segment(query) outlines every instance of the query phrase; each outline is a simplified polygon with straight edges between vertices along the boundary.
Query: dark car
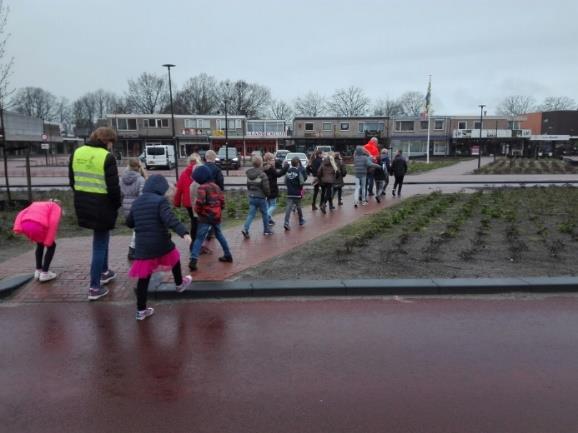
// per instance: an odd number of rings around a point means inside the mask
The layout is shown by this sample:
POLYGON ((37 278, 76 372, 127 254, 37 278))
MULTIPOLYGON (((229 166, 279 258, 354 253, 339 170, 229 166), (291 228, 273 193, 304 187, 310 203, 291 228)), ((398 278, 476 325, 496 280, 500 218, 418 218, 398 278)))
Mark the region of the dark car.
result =
POLYGON ((240 160, 239 155, 235 147, 231 147, 225 148, 226 147, 221 147, 218 152, 215 162, 219 167, 227 169, 234 169, 236 170, 240 168, 240 160))
POLYGON ((275 154, 275 164, 277 168, 281 168, 286 156, 289 152, 289 150, 278 150, 275 154))

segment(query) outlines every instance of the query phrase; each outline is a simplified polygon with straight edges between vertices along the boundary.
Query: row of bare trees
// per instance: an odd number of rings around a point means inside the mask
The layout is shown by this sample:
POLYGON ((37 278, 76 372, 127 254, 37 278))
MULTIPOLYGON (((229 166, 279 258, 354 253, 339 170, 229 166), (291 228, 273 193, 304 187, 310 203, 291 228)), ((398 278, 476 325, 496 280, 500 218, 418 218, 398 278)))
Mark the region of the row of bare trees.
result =
POLYGON ((567 96, 549 97, 545 98, 541 104, 537 104, 534 98, 530 96, 520 95, 512 95, 504 98, 498 107, 498 114, 510 116, 515 116, 535 111, 544 111, 542 112, 569 110, 576 110, 578 107, 575 100, 567 96))

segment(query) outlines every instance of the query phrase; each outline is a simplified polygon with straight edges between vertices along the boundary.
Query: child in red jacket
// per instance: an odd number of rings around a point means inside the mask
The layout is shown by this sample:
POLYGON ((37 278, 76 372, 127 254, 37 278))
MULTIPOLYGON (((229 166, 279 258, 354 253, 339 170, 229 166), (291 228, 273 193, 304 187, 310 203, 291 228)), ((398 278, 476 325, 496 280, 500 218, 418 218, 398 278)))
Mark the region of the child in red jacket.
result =
POLYGON ((57 274, 48 270, 53 258, 56 246, 55 239, 61 218, 62 214, 62 210, 58 202, 53 200, 42 202, 35 202, 17 214, 14 224, 13 232, 25 235, 29 239, 37 244, 35 258, 36 256, 36 268, 34 277, 41 282, 46 282, 56 278, 57 274))

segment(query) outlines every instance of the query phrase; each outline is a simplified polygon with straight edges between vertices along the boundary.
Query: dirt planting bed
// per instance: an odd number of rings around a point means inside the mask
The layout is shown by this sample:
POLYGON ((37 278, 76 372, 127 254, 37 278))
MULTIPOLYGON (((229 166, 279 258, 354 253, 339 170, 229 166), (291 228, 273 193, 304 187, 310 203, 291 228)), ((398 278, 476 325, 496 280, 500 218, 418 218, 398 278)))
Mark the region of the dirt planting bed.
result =
POLYGON ((553 276, 578 275, 578 188, 553 186, 526 188, 504 188, 454 194, 435 193, 409 199, 397 206, 387 209, 331 234, 315 239, 283 256, 275 258, 239 275, 240 279, 267 279, 300 280, 374 278, 424 278, 553 276))
POLYGON ((497 160, 479 169, 474 171, 474 174, 573 174, 578 173, 578 166, 569 163, 558 159, 515 158, 498 158, 497 160))

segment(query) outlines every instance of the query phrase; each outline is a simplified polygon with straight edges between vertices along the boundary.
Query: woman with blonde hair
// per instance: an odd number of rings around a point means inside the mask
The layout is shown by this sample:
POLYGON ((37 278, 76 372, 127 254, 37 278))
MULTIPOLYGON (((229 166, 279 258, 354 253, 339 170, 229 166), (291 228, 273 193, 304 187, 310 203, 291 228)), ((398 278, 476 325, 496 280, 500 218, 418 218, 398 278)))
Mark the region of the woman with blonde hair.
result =
POLYGON ((329 201, 329 209, 334 210, 335 208, 333 204, 332 189, 337 177, 338 168, 333 154, 329 154, 326 158, 324 158, 318 170, 317 176, 320 182, 321 188, 321 193, 320 208, 322 213, 326 214, 326 205, 329 201))
POLYGON ((272 217, 274 211, 277 205, 277 199, 279 195, 279 191, 277 179, 285 175, 288 169, 288 165, 284 165, 280 170, 275 167, 275 158, 273 154, 269 152, 266 152, 263 158, 263 170, 268 177, 270 192, 267 198, 267 210, 269 225, 273 225, 275 224, 272 217))

